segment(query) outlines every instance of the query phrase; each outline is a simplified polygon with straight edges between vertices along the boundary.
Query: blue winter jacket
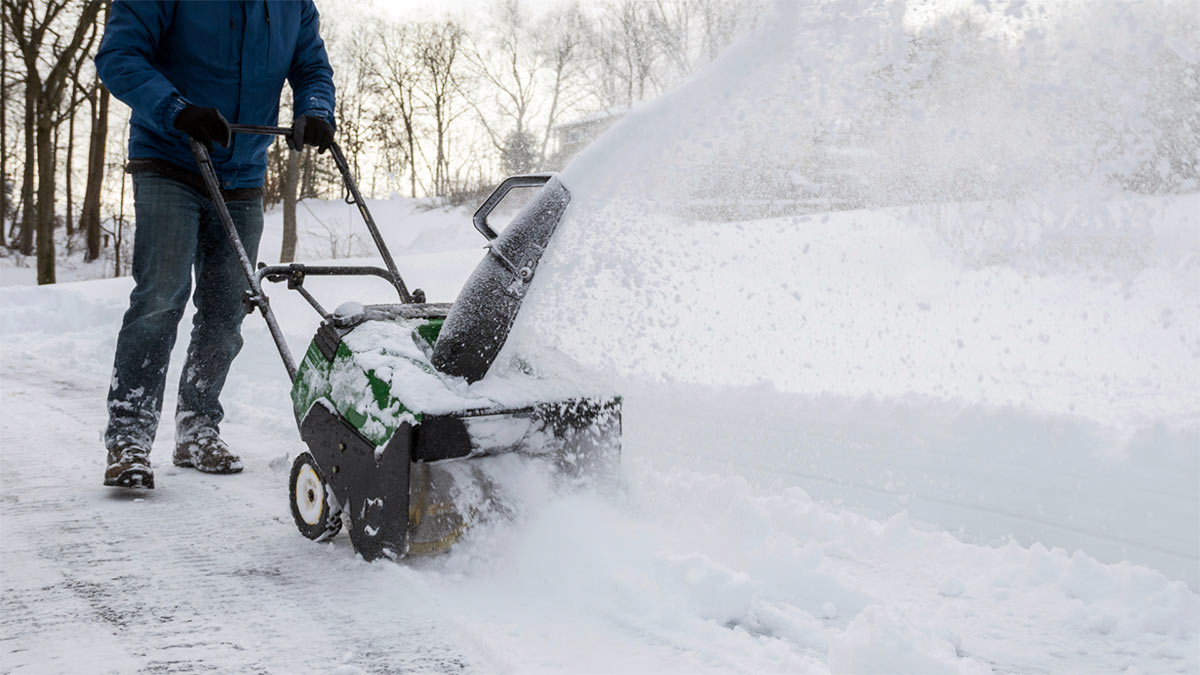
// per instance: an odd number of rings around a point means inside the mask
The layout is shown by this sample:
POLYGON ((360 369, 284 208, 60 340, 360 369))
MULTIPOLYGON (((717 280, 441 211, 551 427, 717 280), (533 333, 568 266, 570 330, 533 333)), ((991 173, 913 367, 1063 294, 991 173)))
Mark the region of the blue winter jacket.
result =
MULTIPOLYGON (((294 92, 294 114, 319 116, 334 124, 334 91, 331 68, 318 29, 318 13, 312 0, 148 0, 137 1, 115 0, 95 62, 98 73, 113 95, 133 108, 128 148, 130 158, 158 158, 198 172, 186 135, 173 127, 177 114, 189 105, 216 107, 230 123, 277 125, 279 100, 285 78, 294 92)), ((263 186, 270 136, 235 135, 229 147, 214 146, 212 157, 224 189, 263 186)))

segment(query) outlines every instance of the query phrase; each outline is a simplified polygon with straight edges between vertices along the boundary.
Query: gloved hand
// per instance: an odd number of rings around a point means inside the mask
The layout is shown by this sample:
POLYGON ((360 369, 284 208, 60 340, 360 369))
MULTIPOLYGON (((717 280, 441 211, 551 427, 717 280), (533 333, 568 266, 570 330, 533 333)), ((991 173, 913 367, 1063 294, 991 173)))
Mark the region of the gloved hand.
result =
POLYGON ((289 146, 298 151, 305 145, 316 146, 319 154, 325 152, 333 141, 334 135, 334 129, 331 124, 321 117, 309 115, 302 115, 294 120, 292 137, 288 139, 289 146))
POLYGON ((173 126, 204 145, 211 154, 213 141, 224 147, 228 147, 231 139, 231 127, 216 108, 193 106, 186 108, 178 113, 173 126))

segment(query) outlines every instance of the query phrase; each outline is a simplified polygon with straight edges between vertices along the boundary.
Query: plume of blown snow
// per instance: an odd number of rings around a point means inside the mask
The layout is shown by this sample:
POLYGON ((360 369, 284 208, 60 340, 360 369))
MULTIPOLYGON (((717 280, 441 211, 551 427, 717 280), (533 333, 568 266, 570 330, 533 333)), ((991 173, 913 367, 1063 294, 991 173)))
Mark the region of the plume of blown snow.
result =
POLYGON ((509 341, 509 353, 535 356, 554 348, 614 375, 742 384, 764 381, 791 391, 961 397, 1111 418, 1118 409, 1133 419, 1131 391, 1143 391, 1148 411, 1200 405, 1185 380, 1200 376, 1200 311, 1192 301, 1200 286, 1200 16, 1191 0, 1098 3, 1079 0, 1001 0, 959 3, 875 0, 775 0, 753 29, 685 84, 633 110, 574 160, 561 176, 574 197, 509 341), (1047 391, 1065 391, 1062 402, 1046 401, 1047 391))

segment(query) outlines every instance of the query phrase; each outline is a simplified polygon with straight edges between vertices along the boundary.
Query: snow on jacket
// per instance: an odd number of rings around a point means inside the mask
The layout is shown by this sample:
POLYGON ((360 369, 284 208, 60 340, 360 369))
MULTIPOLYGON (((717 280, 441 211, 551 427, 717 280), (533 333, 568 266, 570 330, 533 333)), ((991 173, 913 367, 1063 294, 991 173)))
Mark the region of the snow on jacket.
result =
MULTIPOLYGON (((178 113, 189 105, 216 107, 230 123, 277 125, 279 98, 285 78, 293 88, 295 114, 319 116, 333 124, 335 90, 326 51, 318 30, 318 13, 312 0, 240 0, 193 2, 171 0, 137 1, 115 1, 95 61, 100 78, 114 95, 133 109, 128 147, 130 158, 160 158, 186 169, 197 170, 186 136, 173 126, 178 113)), ((214 146, 212 157, 224 189, 262 187, 272 136, 235 135, 229 147, 214 146)))

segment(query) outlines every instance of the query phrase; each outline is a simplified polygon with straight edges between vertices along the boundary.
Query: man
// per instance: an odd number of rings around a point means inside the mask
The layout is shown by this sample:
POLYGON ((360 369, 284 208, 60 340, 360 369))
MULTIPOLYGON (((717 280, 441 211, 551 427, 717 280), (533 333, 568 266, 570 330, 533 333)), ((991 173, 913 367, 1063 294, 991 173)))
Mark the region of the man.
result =
POLYGON ((322 151, 333 141, 334 90, 332 72, 318 28, 318 14, 311 0, 232 0, 223 2, 115 1, 95 62, 99 75, 113 94, 132 108, 127 171, 133 174, 136 223, 133 262, 134 287, 118 338, 108 402, 109 422, 104 438, 108 453, 105 486, 154 488, 149 455, 161 412, 168 362, 195 273, 195 319, 177 396, 175 465, 212 473, 241 472, 242 462, 219 437, 223 410, 218 400, 231 363, 241 347, 240 325, 245 314, 240 298, 247 285, 196 167, 188 137, 209 146, 227 206, 251 260, 256 259, 263 219, 261 198, 270 136, 231 136, 229 123, 276 125, 279 100, 285 78, 294 92, 295 144, 317 145, 322 151))

